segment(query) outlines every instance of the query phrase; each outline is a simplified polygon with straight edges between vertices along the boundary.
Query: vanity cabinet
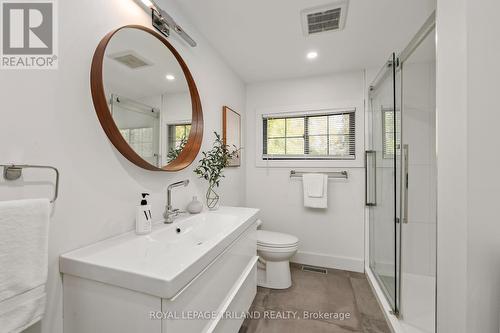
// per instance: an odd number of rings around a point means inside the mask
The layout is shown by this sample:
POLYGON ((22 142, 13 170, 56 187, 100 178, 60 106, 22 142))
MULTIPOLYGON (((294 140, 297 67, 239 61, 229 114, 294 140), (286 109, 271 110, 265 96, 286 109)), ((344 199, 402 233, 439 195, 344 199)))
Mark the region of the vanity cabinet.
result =
MULTIPOLYGON (((244 318, 242 314, 249 310, 256 293, 256 225, 253 217, 252 222, 244 225, 242 229, 224 249, 172 297, 168 298, 123 287, 63 272, 64 332, 73 333, 163 333, 238 332, 244 318)), ((140 285, 141 280, 138 276, 138 281, 130 281, 131 285, 140 285)), ((110 274, 122 274, 117 271, 110 274)))
POLYGON ((208 312, 215 312, 220 315, 229 312, 244 312, 248 310, 256 294, 256 238, 255 228, 251 228, 223 254, 216 260, 196 279, 171 299, 162 299, 162 311, 167 314, 194 316, 203 312, 202 319, 170 320, 164 320, 162 333, 181 332, 238 332, 242 320, 223 319, 225 321, 235 321, 234 325, 223 323, 215 318, 204 318, 205 316, 212 317, 208 312), (231 327, 235 329, 226 329, 231 327))

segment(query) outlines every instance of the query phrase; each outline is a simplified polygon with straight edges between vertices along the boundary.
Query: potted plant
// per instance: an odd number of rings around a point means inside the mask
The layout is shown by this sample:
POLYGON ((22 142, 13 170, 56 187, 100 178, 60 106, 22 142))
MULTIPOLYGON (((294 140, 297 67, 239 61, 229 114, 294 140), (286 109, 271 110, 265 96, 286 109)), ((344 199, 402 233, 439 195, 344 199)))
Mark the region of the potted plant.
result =
POLYGON ((211 150, 202 152, 203 157, 199 161, 199 165, 194 171, 199 177, 208 181, 208 189, 206 195, 206 202, 209 209, 217 209, 220 196, 213 190, 217 187, 219 187, 221 179, 225 177, 223 173, 223 169, 228 166, 230 159, 234 158, 238 153, 239 149, 235 147, 235 149, 231 151, 228 145, 225 145, 222 140, 220 135, 216 132, 214 132, 215 136, 216 137, 211 150))

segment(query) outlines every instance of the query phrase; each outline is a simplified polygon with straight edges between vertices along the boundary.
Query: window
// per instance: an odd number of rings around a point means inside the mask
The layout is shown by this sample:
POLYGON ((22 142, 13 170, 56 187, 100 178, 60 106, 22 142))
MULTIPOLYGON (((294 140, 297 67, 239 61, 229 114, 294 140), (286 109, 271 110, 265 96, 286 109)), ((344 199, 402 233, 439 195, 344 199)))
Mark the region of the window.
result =
POLYGON ((144 158, 149 158, 153 157, 153 128, 149 127, 143 128, 128 128, 120 129, 120 132, 129 145, 132 147, 137 154, 144 158))
POLYGON ((180 147, 181 151, 187 141, 191 128, 191 124, 188 123, 184 124, 168 124, 168 151, 179 149, 180 147))
POLYGON ((290 116, 283 116, 275 115, 263 117, 263 159, 272 160, 317 159, 355 159, 355 110, 347 110, 349 111, 302 114, 290 116))
MULTIPOLYGON (((400 135, 399 126, 396 126, 396 132, 395 127, 394 110, 391 108, 382 108, 382 118, 383 140, 383 159, 390 159, 394 158, 395 147, 399 144, 400 140, 400 135)), ((399 122, 400 113, 396 111, 396 122, 399 122)))

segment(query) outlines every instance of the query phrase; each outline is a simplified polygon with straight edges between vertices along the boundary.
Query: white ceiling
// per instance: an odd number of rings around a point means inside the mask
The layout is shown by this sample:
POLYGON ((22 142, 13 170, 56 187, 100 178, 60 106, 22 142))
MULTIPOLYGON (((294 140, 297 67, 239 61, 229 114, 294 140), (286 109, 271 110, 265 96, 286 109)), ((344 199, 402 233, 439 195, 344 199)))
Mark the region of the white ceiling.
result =
POLYGON ((166 93, 179 93, 188 91, 188 86, 181 67, 172 53, 164 44, 155 37, 141 30, 137 29, 126 28, 117 32, 110 41, 106 49, 103 68, 103 78, 107 95, 111 93, 134 99, 139 99, 152 96, 159 96, 166 93), (114 60, 111 56, 126 53, 131 51, 136 55, 150 63, 151 65, 132 69, 114 60), (166 78, 167 73, 175 76, 175 80, 169 82, 166 78))
POLYGON ((385 62, 391 52, 400 52, 434 9, 436 0, 350 0, 349 4, 345 29, 341 31, 323 33, 315 36, 305 37, 302 30, 300 13, 303 9, 330 3, 336 1, 320 0, 178 0, 179 5, 195 25, 218 51, 229 65, 247 82, 252 82, 295 77, 309 76, 367 68, 378 68, 385 62), (314 61, 306 60, 306 53, 311 50, 316 50, 320 56, 314 61))

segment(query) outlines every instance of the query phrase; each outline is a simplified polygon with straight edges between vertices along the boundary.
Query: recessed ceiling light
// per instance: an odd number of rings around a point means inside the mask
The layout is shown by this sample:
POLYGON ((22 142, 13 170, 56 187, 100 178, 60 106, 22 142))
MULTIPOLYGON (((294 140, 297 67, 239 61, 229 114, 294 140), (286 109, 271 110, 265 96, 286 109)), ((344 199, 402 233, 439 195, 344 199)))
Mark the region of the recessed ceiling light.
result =
POLYGON ((318 57, 318 53, 315 51, 310 51, 312 52, 308 52, 307 55, 307 59, 311 59, 310 60, 314 59, 318 57))
POLYGON ((307 59, 311 59, 310 60, 314 59, 318 57, 318 53, 315 51, 311 51, 307 53, 307 59))
POLYGON ((167 74, 166 77, 167 80, 171 81, 175 80, 175 76, 171 74, 167 74))

